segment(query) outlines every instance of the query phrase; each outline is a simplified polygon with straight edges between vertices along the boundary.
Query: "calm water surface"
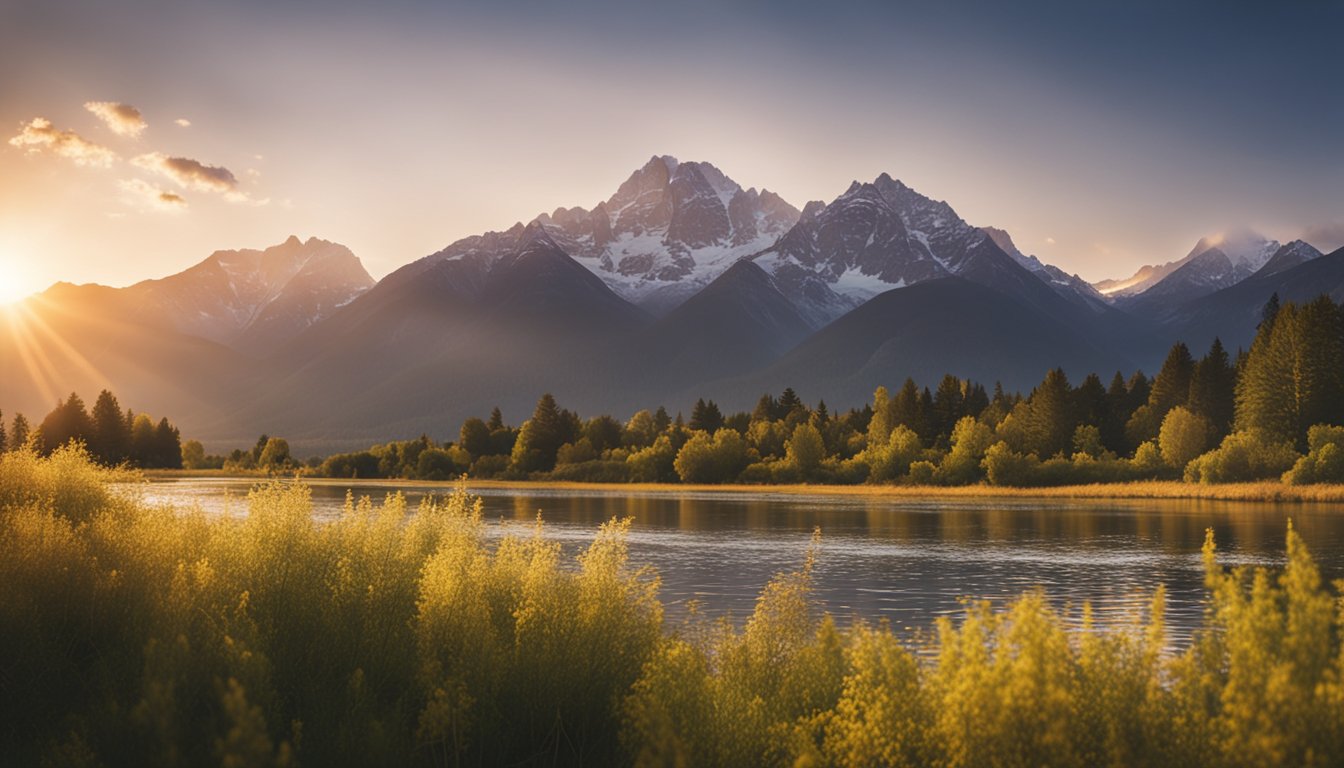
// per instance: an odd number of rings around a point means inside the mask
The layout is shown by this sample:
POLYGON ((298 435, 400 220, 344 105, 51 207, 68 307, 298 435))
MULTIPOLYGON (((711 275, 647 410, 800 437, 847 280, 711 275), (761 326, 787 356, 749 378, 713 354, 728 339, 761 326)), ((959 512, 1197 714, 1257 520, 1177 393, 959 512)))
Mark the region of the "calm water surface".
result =
MULTIPOLYGON (((959 614, 964 597, 987 598, 1000 602, 1039 585, 1059 606, 1077 608, 1089 600, 1098 616, 1122 621, 1144 607, 1159 583, 1167 585, 1171 640, 1181 644, 1200 621, 1203 595, 1200 550, 1206 528, 1213 528, 1225 564, 1281 565, 1287 520, 1291 517, 1328 579, 1344 578, 1344 509, 1339 505, 1297 505, 1170 500, 1062 500, 904 499, 739 493, 654 492, 634 493, 616 487, 608 491, 479 489, 493 534, 508 530, 524 534, 540 512, 548 534, 574 553, 591 541, 599 524, 616 516, 634 518, 630 542, 632 561, 654 565, 663 579, 662 597, 672 620, 685 615, 688 603, 696 600, 704 613, 744 618, 771 575, 800 567, 814 526, 823 530, 816 580, 818 599, 841 621, 887 618, 895 627, 926 631, 938 615, 959 614)), ((171 479, 152 481, 144 492, 147 501, 189 508, 196 503, 209 514, 245 515, 250 480, 171 479)), ((331 520, 340 514, 348 485, 318 481, 312 488, 315 518, 331 520)), ((380 500, 388 492, 402 491, 412 505, 427 494, 444 494, 444 487, 359 485, 354 492, 380 500)))

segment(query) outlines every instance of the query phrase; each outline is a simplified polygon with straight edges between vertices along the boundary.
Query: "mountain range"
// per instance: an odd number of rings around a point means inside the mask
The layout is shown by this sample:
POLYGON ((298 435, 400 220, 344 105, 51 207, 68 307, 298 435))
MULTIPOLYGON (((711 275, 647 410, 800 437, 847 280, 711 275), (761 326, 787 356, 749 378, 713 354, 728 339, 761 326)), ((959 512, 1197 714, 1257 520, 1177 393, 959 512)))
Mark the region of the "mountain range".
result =
POLYGON ((72 389, 90 396, 103 387, 173 418, 188 434, 220 448, 251 443, 260 432, 287 435, 299 450, 328 450, 424 433, 451 438, 464 418, 500 406, 511 421, 523 420, 543 391, 582 413, 628 413, 661 404, 682 411, 698 397, 713 397, 726 409, 748 408, 761 393, 789 387, 836 407, 860 406, 878 385, 898 386, 907 376, 932 386, 945 372, 1026 391, 1057 365, 1073 376, 1157 368, 1171 341, 1183 338, 1197 355, 1218 335, 1231 350, 1248 345, 1268 297, 1302 301, 1324 292, 1344 299, 1344 250, 1325 255, 1300 240, 1283 245, 1246 230, 1202 239, 1184 258, 1094 285, 1019 250, 1006 230, 965 222, 947 202, 931 199, 886 174, 854 184, 829 202, 811 201, 800 210, 770 191, 743 187, 711 164, 656 155, 593 207, 558 208, 507 229, 460 239, 375 281, 349 249, 328 241, 292 238, 265 250, 218 251, 182 273, 121 288, 60 283, 0 316, 1 408, 40 416, 72 389))

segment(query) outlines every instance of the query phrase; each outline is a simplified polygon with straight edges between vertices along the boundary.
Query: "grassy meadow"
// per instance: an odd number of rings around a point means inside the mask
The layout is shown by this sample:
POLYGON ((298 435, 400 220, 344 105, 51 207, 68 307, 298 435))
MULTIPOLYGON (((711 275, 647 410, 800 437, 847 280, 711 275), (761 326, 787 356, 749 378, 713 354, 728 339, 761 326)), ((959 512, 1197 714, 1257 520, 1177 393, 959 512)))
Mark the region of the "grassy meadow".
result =
POLYGON ((877 623, 841 629, 818 610, 811 596, 812 555, 768 584, 744 623, 696 618, 674 626, 664 620, 657 575, 628 560, 625 521, 612 520, 578 558, 566 558, 541 526, 500 539, 487 537, 479 503, 464 486, 412 508, 396 493, 377 503, 352 498, 339 521, 315 523, 304 484, 262 483, 249 495, 249 515, 236 520, 145 506, 123 488, 136 476, 100 468, 73 446, 44 457, 25 449, 0 455, 0 753, 12 765, 92 766, 441 765, 1148 766, 1339 765, 1344 762, 1344 608, 1339 585, 1324 585, 1301 537, 1289 530, 1286 566, 1274 572, 1222 567, 1210 537, 1204 557, 1209 602, 1204 626, 1189 647, 1170 649, 1163 627, 1164 593, 1156 591, 1146 615, 1123 627, 1086 621, 1073 632, 1042 592, 1028 592, 1007 606, 973 602, 957 620, 941 619, 935 636, 918 641, 877 623))

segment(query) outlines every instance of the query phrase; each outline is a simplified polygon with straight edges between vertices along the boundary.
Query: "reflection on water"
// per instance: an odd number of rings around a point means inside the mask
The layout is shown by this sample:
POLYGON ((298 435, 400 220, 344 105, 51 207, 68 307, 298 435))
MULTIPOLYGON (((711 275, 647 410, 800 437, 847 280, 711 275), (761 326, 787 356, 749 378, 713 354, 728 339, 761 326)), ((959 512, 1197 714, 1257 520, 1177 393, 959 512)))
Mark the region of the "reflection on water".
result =
MULTIPOLYGON (((615 487, 608 491, 483 489, 486 516, 495 532, 530 526, 540 513, 549 535, 574 552, 590 541, 600 524, 614 517, 634 517, 629 549, 636 563, 651 563, 662 576, 664 601, 672 620, 684 615, 689 601, 698 601, 704 613, 744 618, 771 575, 800 566, 814 526, 824 532, 816 574, 817 595, 839 620, 887 618, 897 628, 927 629, 938 615, 957 614, 966 596, 1001 601, 1039 585, 1060 605, 1076 608, 1090 600, 1097 616, 1123 620, 1145 607, 1158 583, 1168 585, 1168 618, 1173 642, 1184 642, 1201 618, 1203 593, 1200 551, 1206 527, 1214 529, 1224 563, 1281 564, 1287 519, 1291 516, 1328 580, 1344 576, 1344 517, 1338 505, 1296 505, 1175 500, 882 499, 864 497, 662 492, 633 494, 615 487)), ((245 515, 247 480, 175 479, 151 482, 145 500, 187 508, 196 503, 211 514, 245 515)), ((315 517, 328 520, 340 514, 347 486, 323 483, 312 486, 315 517)), ((361 485, 355 492, 378 499, 400 489, 413 505, 427 493, 444 493, 444 488, 361 485)))

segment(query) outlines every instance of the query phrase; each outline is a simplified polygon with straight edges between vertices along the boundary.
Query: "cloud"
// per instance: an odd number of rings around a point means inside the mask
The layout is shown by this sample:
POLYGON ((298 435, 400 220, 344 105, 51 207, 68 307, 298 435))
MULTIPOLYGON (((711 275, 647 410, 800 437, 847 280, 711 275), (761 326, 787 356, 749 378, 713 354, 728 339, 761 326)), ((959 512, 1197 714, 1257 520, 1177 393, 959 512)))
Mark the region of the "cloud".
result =
POLYGON ((216 192, 227 194, 237 192, 238 180, 231 171, 221 166, 208 166, 194 159, 179 157, 171 157, 155 152, 138 156, 131 161, 136 166, 159 174, 172 180, 182 187, 199 191, 216 192))
POLYGON ((1331 223, 1321 224, 1310 227, 1304 232, 1302 239, 1316 247, 1324 253, 1329 253, 1344 246, 1344 221, 1336 221, 1331 223))
POLYGON ((1055 238, 1051 237, 1046 237, 1045 242, 1050 245, 1055 245, 1057 242, 1055 238))
POLYGON ((136 138, 148 125, 139 110, 133 106, 117 102, 91 102, 84 103, 85 109, 91 112, 101 119, 112 131, 121 136, 136 138))
POLYGON ((55 128, 49 119, 38 117, 22 127, 22 131, 7 142, 11 145, 25 150, 31 154, 49 152, 71 160, 78 165, 105 168, 110 167, 117 158, 116 153, 107 148, 85 139, 74 132, 55 128))
POLYGON ((139 179, 119 180, 118 185, 124 193, 124 199, 127 203, 141 208, 163 212, 180 212, 186 209, 188 205, 186 200, 181 196, 173 192, 162 190, 151 184, 139 179))
POLYGON ((175 124, 181 127, 189 127, 192 125, 191 121, 185 118, 178 118, 174 120, 175 124))

